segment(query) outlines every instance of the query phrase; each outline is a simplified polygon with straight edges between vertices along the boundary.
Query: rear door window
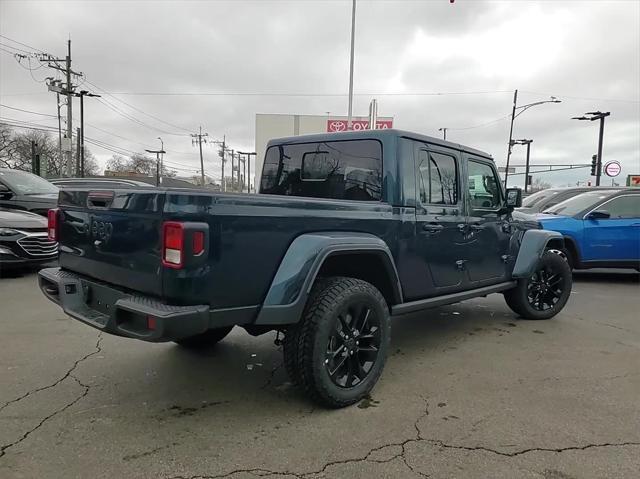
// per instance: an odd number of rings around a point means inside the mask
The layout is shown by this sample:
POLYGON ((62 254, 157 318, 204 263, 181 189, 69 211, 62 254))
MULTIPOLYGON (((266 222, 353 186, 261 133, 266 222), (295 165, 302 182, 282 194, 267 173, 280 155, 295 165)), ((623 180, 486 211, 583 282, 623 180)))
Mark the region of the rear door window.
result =
POLYGON ((456 159, 450 155, 429 151, 425 149, 420 149, 418 159, 418 189, 420 193, 420 200, 422 204, 441 205, 453 205, 457 204, 458 198, 458 180, 456 159))
POLYGON ((260 190, 261 194, 271 194, 323 198, 369 201, 380 201, 382 193, 382 144, 376 140, 352 140, 350 141, 332 141, 311 143, 274 145, 268 148, 266 153, 260 190))

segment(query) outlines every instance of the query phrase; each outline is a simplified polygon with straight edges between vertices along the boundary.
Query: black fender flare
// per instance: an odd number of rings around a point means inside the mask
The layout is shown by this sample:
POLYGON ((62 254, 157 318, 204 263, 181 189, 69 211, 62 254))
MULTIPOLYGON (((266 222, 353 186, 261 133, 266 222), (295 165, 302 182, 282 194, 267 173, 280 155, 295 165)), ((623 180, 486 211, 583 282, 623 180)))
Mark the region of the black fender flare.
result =
POLYGON ((391 275, 394 299, 402 303, 402 292, 398 274, 393 257, 386 243, 378 237, 370 234, 352 232, 319 232, 300 235, 292 242, 284 256, 270 286, 254 325, 280 325, 297 323, 300 319, 309 294, 317 275, 326 259, 333 255, 349 253, 376 253, 382 258, 387 274, 391 275))
POLYGON ((536 265, 544 253, 548 243, 552 240, 560 240, 564 245, 564 238, 560 233, 553 231, 538 229, 525 231, 521 241, 514 267, 512 275, 513 278, 528 278, 534 273, 536 265))

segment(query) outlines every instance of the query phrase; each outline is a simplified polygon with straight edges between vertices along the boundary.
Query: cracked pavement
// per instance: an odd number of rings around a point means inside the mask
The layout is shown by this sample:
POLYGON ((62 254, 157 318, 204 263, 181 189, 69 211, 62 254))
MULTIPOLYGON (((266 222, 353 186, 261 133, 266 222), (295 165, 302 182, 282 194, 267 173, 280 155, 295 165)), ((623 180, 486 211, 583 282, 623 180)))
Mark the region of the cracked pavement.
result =
POLYGON ((498 295, 445 307, 393 321, 391 353, 381 379, 371 396, 354 407, 336 411, 317 408, 289 384, 272 334, 254 338, 238 329, 216 348, 198 355, 168 343, 156 345, 108 336, 70 319, 38 292, 34 274, 0 279, 0 315, 3 328, 0 347, 0 478, 60 477, 223 478, 238 479, 259 477, 313 479, 336 477, 442 478, 487 477, 566 479, 612 477, 636 477, 640 466, 640 336, 638 275, 627 273, 578 273, 569 305, 554 321, 533 322, 516 319, 498 295))

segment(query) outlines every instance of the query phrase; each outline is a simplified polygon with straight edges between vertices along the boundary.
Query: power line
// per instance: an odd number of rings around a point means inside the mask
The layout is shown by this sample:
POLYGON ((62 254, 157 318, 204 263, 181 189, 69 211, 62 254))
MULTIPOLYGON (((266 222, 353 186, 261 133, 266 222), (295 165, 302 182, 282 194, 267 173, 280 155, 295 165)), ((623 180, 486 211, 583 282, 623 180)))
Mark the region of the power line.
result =
POLYGON ((43 51, 39 49, 29 45, 16 40, 9 37, 5 35, 0 34, 0 37, 5 38, 5 39, 17 44, 24 46, 32 50, 38 51, 39 52, 44 53, 43 51))
POLYGON ((451 127, 448 127, 447 130, 457 130, 455 131, 467 130, 484 127, 504 120, 509 118, 511 114, 508 114, 504 116, 497 119, 493 120, 477 125, 472 126, 455 128, 451 127))
MULTIPOLYGON (((349 95, 345 93, 298 93, 276 92, 112 92, 111 95, 152 96, 263 96, 286 97, 344 97, 349 95)), ((376 92, 354 93, 354 96, 437 96, 460 95, 473 95, 503 93, 510 93, 510 90, 493 90, 491 91, 448 92, 376 92)))
POLYGON ((180 129, 190 133, 192 131, 182 127, 165 121, 138 108, 132 105, 117 97, 111 93, 105 90, 94 83, 88 80, 85 81, 103 93, 110 96, 121 103, 155 120, 165 124, 174 128, 180 129))
POLYGON ((57 117, 58 116, 49 114, 37 112, 29 110, 20 109, 20 108, 13 107, 0 103, 0 107, 1 107, 13 110, 37 115, 50 117, 57 118, 57 117))

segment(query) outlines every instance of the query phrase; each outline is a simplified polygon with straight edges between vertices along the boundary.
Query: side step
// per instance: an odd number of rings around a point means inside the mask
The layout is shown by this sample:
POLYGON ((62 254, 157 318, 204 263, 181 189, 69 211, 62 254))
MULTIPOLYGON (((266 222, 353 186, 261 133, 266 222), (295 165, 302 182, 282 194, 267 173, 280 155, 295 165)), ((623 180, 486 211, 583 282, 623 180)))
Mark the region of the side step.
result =
POLYGON ((399 304, 392 306, 391 312, 393 316, 413 313, 422 310, 445 305, 455 303, 469 299, 503 291, 513 288, 517 285, 517 281, 510 281, 474 289, 426 299, 399 304))

